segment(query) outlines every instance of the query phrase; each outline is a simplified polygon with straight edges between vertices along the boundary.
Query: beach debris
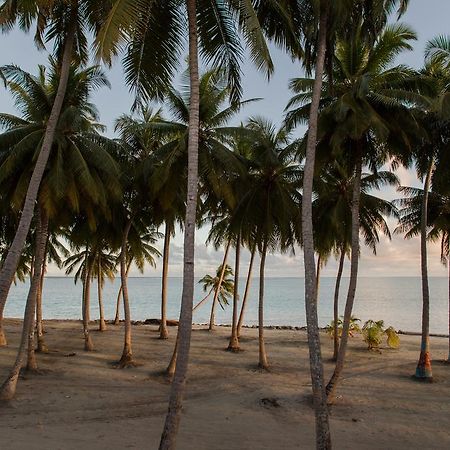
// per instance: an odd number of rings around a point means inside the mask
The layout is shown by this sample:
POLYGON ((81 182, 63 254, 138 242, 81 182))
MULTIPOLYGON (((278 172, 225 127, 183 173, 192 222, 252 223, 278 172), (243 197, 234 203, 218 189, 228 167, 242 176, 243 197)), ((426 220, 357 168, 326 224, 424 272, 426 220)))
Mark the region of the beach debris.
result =
POLYGON ((277 408, 281 407, 281 405, 276 397, 268 397, 266 398, 262 398, 260 401, 261 405, 265 407, 272 408, 277 408))

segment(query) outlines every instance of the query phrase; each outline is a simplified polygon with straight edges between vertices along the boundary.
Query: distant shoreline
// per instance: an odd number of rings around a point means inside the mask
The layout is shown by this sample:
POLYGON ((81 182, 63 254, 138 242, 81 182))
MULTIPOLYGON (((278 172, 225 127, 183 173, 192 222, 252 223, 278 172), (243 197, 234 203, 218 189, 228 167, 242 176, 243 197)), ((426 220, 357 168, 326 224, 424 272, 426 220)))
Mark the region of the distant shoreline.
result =
MULTIPOLYGON (((306 331, 307 327, 305 326, 279 325, 266 325, 263 329, 270 330, 306 331)), ((131 321, 133 326, 152 325, 159 325, 159 319, 147 319, 145 320, 135 320, 131 321)), ((63 322, 67 323, 72 322, 81 322, 81 319, 56 319, 44 319, 44 322, 63 322)), ((421 336, 421 332, 415 331, 397 330, 397 333, 401 335, 416 336, 421 336)), ((430 333, 429 337, 445 338, 449 338, 449 334, 435 333, 430 333)), ((4 321, 15 321, 22 322, 22 319, 17 317, 5 317, 4 321)), ((257 329, 259 325, 242 325, 242 328, 249 329, 257 329)), ((177 320, 168 320, 168 326, 177 326, 178 322, 177 320)), ((231 324, 215 324, 216 327, 231 328, 231 324)), ((193 323, 193 326, 197 327, 208 326, 208 323, 193 323)), ((112 320, 106 320, 106 323, 111 325, 115 322, 112 320)), ((320 327, 320 331, 325 331, 326 327, 320 327)), ((94 320, 90 323, 97 323, 99 320, 94 320)), ((125 323, 122 318, 119 323, 125 323)))

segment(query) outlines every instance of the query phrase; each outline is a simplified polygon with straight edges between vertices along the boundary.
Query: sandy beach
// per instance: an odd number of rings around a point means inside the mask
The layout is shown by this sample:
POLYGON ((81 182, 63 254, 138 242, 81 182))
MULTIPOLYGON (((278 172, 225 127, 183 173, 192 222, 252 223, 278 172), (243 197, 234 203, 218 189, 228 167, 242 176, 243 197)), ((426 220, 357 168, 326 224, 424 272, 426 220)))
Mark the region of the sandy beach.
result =
MULTIPOLYGON (((51 352, 37 357, 42 374, 35 375, 25 374, 18 387, 16 399, 0 408, 1 449, 157 449, 167 405, 169 383, 161 374, 171 354, 176 328, 170 327, 170 341, 157 340, 157 325, 133 326, 133 348, 135 357, 142 365, 132 369, 115 369, 110 365, 121 353, 123 324, 109 327, 105 333, 94 331, 92 335, 96 352, 84 353, 81 325, 78 321, 46 321, 46 340, 51 352)), ((257 371, 257 329, 245 329, 240 343, 244 351, 236 354, 224 351, 230 330, 224 326, 211 333, 196 326, 193 335, 189 376, 178 446, 181 450, 314 449, 314 419, 310 401, 310 382, 306 335, 305 331, 267 330, 266 337, 271 373, 257 371)), ((431 338, 435 383, 424 384, 411 380, 418 354, 419 336, 401 336, 400 350, 382 349, 381 353, 367 351, 360 337, 351 340, 344 380, 339 389, 339 398, 331 410, 331 422, 335 449, 450 449, 450 366, 441 363, 447 352, 447 338, 431 338)), ((5 323, 10 346, 0 349, 0 375, 3 380, 16 354, 21 322, 9 319, 5 323)), ((326 376, 330 374, 333 367, 331 361, 332 341, 324 333, 323 342, 326 376)))

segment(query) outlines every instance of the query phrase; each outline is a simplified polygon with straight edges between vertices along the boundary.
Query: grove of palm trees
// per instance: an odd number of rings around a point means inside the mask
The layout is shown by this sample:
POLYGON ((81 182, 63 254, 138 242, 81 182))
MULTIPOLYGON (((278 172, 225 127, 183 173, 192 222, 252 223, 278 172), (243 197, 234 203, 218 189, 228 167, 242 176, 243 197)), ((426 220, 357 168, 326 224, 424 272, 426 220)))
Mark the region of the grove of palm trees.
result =
POLYGON ((1 449, 58 448, 260 449, 449 448, 450 344, 450 29, 425 40, 419 25, 405 22, 418 3, 406 0, 36 0, 4 0, 0 2, 1 47, 26 38, 27 52, 38 55, 39 65, 28 71, 21 55, 11 61, 0 55, 0 97, 12 106, 0 109, 0 417, 1 449), (252 96, 247 95, 261 80, 284 101, 282 112, 265 102, 266 88, 252 96), (420 54, 420 68, 407 63, 411 53, 420 54), (297 75, 283 79, 288 59, 297 75), (118 110, 107 127, 101 119, 118 110))

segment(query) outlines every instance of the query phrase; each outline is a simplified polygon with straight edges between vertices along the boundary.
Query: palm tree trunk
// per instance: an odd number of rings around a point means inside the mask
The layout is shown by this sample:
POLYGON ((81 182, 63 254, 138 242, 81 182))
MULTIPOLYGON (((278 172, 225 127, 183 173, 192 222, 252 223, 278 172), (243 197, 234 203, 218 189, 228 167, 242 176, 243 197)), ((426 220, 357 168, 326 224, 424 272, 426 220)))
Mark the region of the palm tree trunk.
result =
POLYGON ((432 381, 432 370, 430 354, 429 339, 429 311, 430 303, 427 258, 427 230, 428 202, 429 192, 434 161, 431 159, 426 175, 424 187, 421 216, 421 263, 422 285, 423 306, 422 315, 422 325, 421 348, 419 359, 416 369, 415 376, 417 379, 425 381, 432 381))
POLYGON ((86 248, 85 271, 83 287, 82 311, 84 343, 84 351, 93 351, 94 347, 92 341, 89 331, 90 313, 90 296, 91 274, 92 269, 91 265, 89 261, 89 251, 87 245, 86 248))
POLYGON ((135 365, 132 358, 131 331, 131 317, 127 281, 127 270, 126 266, 127 256, 127 249, 128 235, 132 224, 131 219, 129 219, 124 229, 122 239, 122 245, 120 259, 121 272, 122 292, 124 308, 125 325, 124 344, 122 355, 118 365, 121 368, 133 366, 135 365))
POLYGON ((235 263, 234 284, 233 301, 232 324, 232 331, 228 348, 229 351, 239 352, 239 347, 239 343, 237 329, 238 316, 239 298, 239 283, 240 261, 240 249, 241 245, 240 241, 240 237, 239 235, 236 244, 235 263))
POLYGON ((101 264, 101 257, 99 256, 98 264, 97 285, 98 300, 99 306, 99 331, 106 331, 107 327, 106 326, 104 315, 104 310, 102 298, 102 281, 103 283, 101 272, 102 269, 101 264))
POLYGON ((320 254, 318 254, 317 264, 316 271, 316 287, 315 285, 316 293, 317 300, 318 302, 319 295, 320 277, 321 270, 322 258, 320 254))
POLYGON ((178 352, 174 377, 171 387, 168 410, 160 443, 159 450, 175 450, 176 440, 180 419, 188 366, 192 326, 192 314, 194 287, 194 269, 195 235, 198 183, 198 152, 199 130, 199 105, 200 101, 199 88, 198 43, 196 11, 197 7, 196 0, 187 0, 187 6, 189 37, 189 63, 190 85, 188 148, 188 164, 187 199, 185 225, 183 277, 183 291, 179 325, 178 352))
POLYGON ((213 286, 208 292, 206 296, 193 307, 193 312, 197 309, 208 299, 212 292, 214 288, 213 286))
POLYGON ((256 246, 254 246, 253 251, 252 249, 251 255, 245 289, 244 294, 243 300, 239 317, 237 328, 237 333, 239 339, 241 333, 241 329, 243 324, 245 309, 250 289, 252 273, 254 258, 256 251, 256 246))
POLYGON ((333 333, 334 348, 333 357, 333 361, 336 361, 337 359, 339 347, 339 332, 338 328, 339 314, 339 296, 340 286, 343 270, 345 258, 345 248, 343 245, 341 252, 339 264, 338 271, 336 279, 335 290, 334 294, 333 321, 334 326, 333 333))
POLYGON ((54 101, 47 124, 41 147, 28 187, 19 223, 12 243, 0 272, 0 345, 6 345, 6 339, 2 325, 3 321, 3 314, 8 295, 30 227, 34 212, 36 200, 43 174, 47 164, 48 159, 53 142, 55 132, 62 107, 67 85, 72 57, 77 23, 76 18, 77 12, 75 7, 72 13, 74 16, 66 37, 61 65, 61 70, 57 92, 54 101))
POLYGON ((258 328, 259 350, 259 366, 261 369, 268 370, 269 367, 265 348, 264 335, 264 304, 265 264, 267 249, 267 242, 265 241, 263 245, 262 254, 261 252, 260 269, 259 292, 258 319, 258 328))
POLYGON ((215 291, 211 308, 210 321, 209 326, 209 330, 212 331, 214 330, 215 322, 215 310, 217 302, 224 276, 225 272, 225 268, 229 250, 231 244, 231 240, 229 240, 226 247, 222 264, 222 268, 219 279, 217 287, 215 291))
POLYGON ((164 244, 163 255, 162 279, 161 300, 161 311, 160 334, 159 339, 168 339, 169 335, 167 325, 167 316, 166 312, 167 302, 167 290, 168 270, 169 256, 171 228, 168 221, 166 221, 165 226, 164 244))
MULTIPOLYGON (((122 294, 122 282, 119 288, 118 294, 116 302, 116 309, 115 314, 114 325, 118 325, 120 321, 120 312, 119 314, 120 306, 120 301, 122 294)), ((129 262, 128 262, 126 274, 127 274, 127 279, 128 277, 129 271, 132 263, 132 259, 131 258, 129 262)))
POLYGON ((47 241, 45 249, 43 266, 42 269, 38 291, 37 295, 36 308, 36 327, 37 343, 37 347, 36 351, 40 353, 48 353, 48 348, 45 343, 44 336, 43 317, 42 308, 43 288, 46 270, 47 253, 48 241, 48 236, 47 241))
POLYGON ((33 275, 28 294, 25 310, 20 344, 15 362, 7 378, 0 389, 0 401, 10 401, 15 395, 19 374, 24 362, 25 357, 27 350, 27 344, 30 339, 30 335, 34 333, 34 319, 37 293, 39 286, 42 268, 48 229, 47 230, 48 220, 39 213, 38 224, 36 234, 36 246, 34 262, 33 275))
POLYGON ((315 75, 309 121, 306 155, 304 170, 302 212, 302 231, 305 273, 305 302, 311 377, 316 424, 316 448, 322 450, 331 448, 331 438, 329 424, 329 416, 324 381, 317 308, 317 299, 315 285, 316 278, 315 269, 312 212, 312 195, 318 123, 318 116, 323 79, 325 57, 327 42, 328 6, 321 10, 319 26, 319 35, 315 75))
POLYGON ((333 400, 339 380, 343 370, 349 334, 349 330, 353 307, 356 291, 360 248, 359 243, 360 215, 361 175, 362 177, 362 143, 358 142, 356 146, 356 153, 355 177, 353 185, 352 202, 352 232, 350 278, 348 291, 344 313, 344 317, 342 334, 335 369, 331 378, 326 388, 327 395, 330 402, 333 400))

